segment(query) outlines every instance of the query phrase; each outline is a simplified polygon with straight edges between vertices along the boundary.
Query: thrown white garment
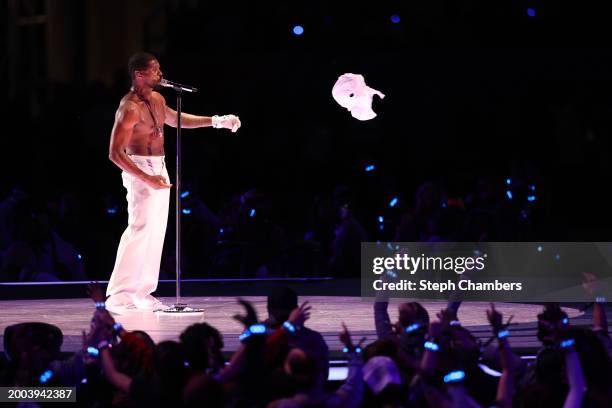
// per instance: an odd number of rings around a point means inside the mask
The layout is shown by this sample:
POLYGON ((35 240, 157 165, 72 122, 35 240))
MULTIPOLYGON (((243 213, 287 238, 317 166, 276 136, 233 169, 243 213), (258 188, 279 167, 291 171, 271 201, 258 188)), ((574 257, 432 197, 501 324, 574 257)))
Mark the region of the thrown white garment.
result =
POLYGON ((373 95, 377 95, 381 98, 386 97, 383 93, 366 85, 364 77, 359 74, 347 73, 340 76, 336 82, 332 90, 332 95, 338 104, 350 111, 352 116, 357 119, 362 121, 369 120, 377 116, 372 107, 372 103, 373 95))

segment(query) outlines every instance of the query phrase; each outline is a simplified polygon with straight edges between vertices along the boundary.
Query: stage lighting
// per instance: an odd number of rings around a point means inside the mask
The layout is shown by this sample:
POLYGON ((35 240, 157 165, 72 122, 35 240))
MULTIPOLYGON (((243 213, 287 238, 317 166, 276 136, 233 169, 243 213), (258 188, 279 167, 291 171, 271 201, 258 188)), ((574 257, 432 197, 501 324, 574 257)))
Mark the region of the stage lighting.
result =
POLYGON ((543 251, 543 247, 542 246, 538 246, 537 249, 538 252, 542 252, 543 251))
POLYGON ((511 185, 511 178, 507 178, 506 180, 506 184, 509 185, 511 185))
POLYGON ((304 32, 304 28, 300 25, 296 25, 293 27, 293 31, 294 35, 299 36, 303 34, 304 32))
POLYGON ((82 259, 82 255, 81 254, 77 254, 77 257, 80 261, 82 259))
POLYGON ((384 217, 382 216, 378 216, 378 221, 379 223, 383 223, 384 221, 384 217))
POLYGON ((392 15, 391 15, 390 19, 393 24, 397 24, 400 23, 400 16, 396 14, 392 15))

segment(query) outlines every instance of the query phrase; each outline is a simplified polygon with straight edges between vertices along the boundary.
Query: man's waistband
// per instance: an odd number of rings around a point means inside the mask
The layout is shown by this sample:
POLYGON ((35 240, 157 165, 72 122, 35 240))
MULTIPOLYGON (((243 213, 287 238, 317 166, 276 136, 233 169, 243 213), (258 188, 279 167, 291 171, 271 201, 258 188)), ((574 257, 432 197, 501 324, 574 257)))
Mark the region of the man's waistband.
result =
POLYGON ((165 158, 165 156, 150 156, 136 155, 132 155, 128 154, 128 157, 133 160, 144 161, 158 162, 159 163, 164 162, 165 158))

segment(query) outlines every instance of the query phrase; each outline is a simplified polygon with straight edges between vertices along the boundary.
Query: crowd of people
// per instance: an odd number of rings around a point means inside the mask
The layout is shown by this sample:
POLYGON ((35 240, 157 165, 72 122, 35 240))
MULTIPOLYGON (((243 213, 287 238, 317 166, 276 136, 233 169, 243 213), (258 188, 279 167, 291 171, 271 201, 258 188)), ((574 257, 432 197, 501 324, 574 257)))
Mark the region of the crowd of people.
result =
MULTIPOLYGON (((329 194, 318 194, 302 215, 293 209, 288 215, 284 213, 282 200, 256 189, 237 194, 217 209, 212 209, 193 182, 186 181, 182 201, 183 214, 182 229, 182 264, 185 277, 200 278, 229 277, 314 277, 319 276, 354 277, 359 275, 359 254, 361 242, 372 241, 434 242, 439 241, 528 241, 539 237, 537 230, 542 218, 538 213, 538 201, 528 201, 529 194, 535 195, 535 184, 515 178, 508 187, 507 180, 481 179, 464 194, 452 194, 440 183, 426 182, 418 188, 413 199, 406 199, 393 206, 373 204, 360 191, 339 185, 329 194), (511 189, 514 195, 511 201, 506 194, 511 189)), ((87 200, 77 194, 64 193, 44 198, 14 188, 0 203, 0 281, 44 281, 105 280, 109 277, 125 215, 123 205, 109 198, 87 200)), ((161 278, 173 279, 175 260, 173 238, 174 228, 169 224, 160 274, 161 278)))
POLYGON ((276 287, 267 297, 268 319, 261 320, 252 304, 239 298, 245 314, 232 316, 244 327, 239 348, 225 361, 223 335, 208 323, 196 323, 186 328, 175 341, 163 341, 157 344, 143 331, 127 331, 105 308, 103 290, 96 284, 91 284, 89 292, 95 306, 90 327, 83 334, 82 348, 67 358, 61 359, 62 331, 55 326, 40 322, 15 324, 7 327, 4 334, 5 358, 1 359, 0 379, 3 386, 75 386, 79 405, 89 407, 171 407, 433 407, 608 407, 612 398, 611 342, 602 298, 593 304, 593 328, 574 327, 558 304, 546 304, 538 317, 537 336, 542 345, 533 361, 522 360, 509 346, 513 328, 492 303, 487 313, 491 334, 490 342, 481 343, 458 319, 460 302, 451 302, 434 317, 418 302, 408 302, 398 305, 398 322, 391 322, 386 299, 378 299, 374 304, 374 316, 377 338, 374 342, 354 341, 347 327, 338 320, 339 336, 347 360, 348 376, 339 384, 328 381, 330 351, 321 333, 307 327, 313 304, 299 303, 297 293, 288 287, 276 287))

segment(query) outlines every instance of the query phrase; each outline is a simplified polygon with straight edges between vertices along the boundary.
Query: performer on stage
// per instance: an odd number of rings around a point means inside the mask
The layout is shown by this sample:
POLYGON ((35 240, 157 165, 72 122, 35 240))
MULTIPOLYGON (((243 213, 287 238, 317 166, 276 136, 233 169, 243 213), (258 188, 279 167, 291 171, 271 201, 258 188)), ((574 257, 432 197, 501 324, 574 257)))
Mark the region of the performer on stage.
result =
MULTIPOLYGON (((127 191, 128 215, 128 225, 120 240, 115 265, 107 289, 107 307, 112 311, 131 309, 158 310, 166 307, 150 294, 156 290, 169 209, 170 182, 164 158, 164 124, 177 127, 177 112, 166 105, 164 97, 153 89, 159 86, 162 76, 159 61, 150 53, 138 52, 129 59, 128 68, 132 83, 131 89, 120 101, 110 139, 109 157, 122 171, 123 184, 127 191)), ((213 127, 231 129, 234 133, 241 125, 238 117, 233 115, 217 116, 198 116, 181 113, 181 128, 213 127)))

